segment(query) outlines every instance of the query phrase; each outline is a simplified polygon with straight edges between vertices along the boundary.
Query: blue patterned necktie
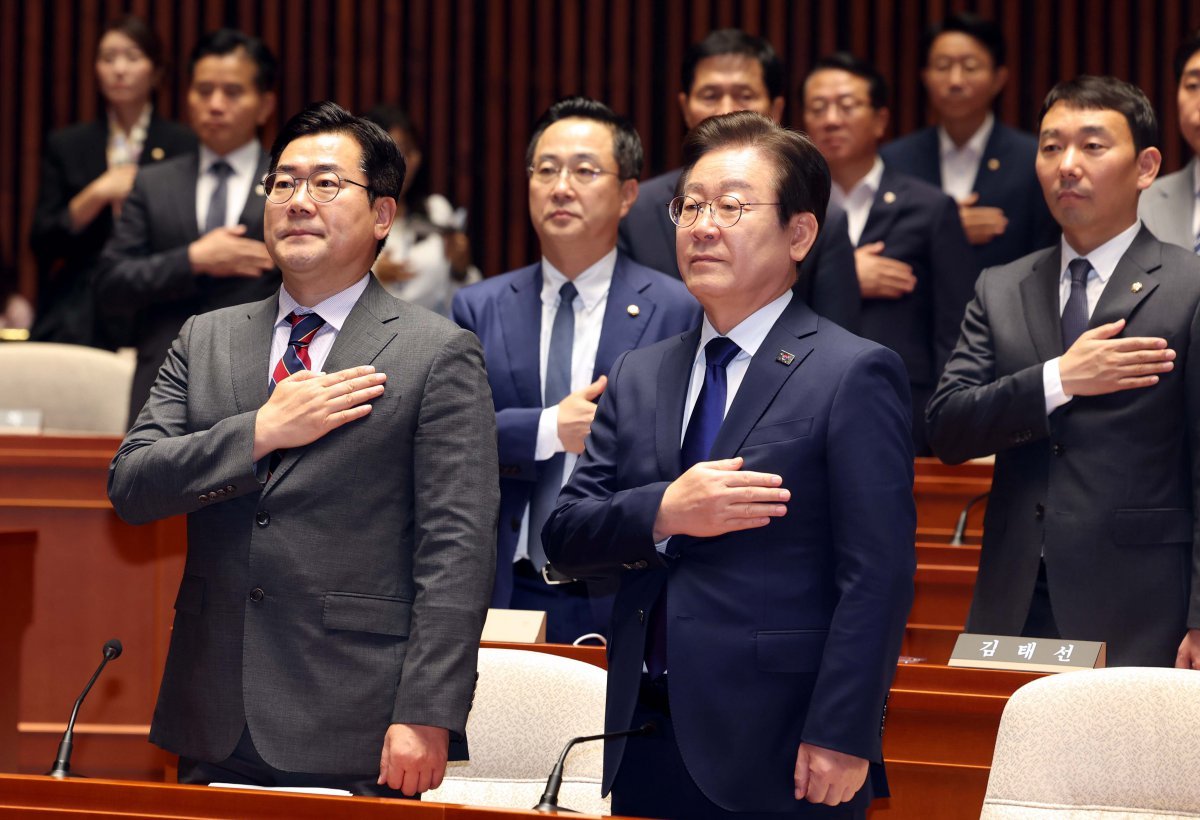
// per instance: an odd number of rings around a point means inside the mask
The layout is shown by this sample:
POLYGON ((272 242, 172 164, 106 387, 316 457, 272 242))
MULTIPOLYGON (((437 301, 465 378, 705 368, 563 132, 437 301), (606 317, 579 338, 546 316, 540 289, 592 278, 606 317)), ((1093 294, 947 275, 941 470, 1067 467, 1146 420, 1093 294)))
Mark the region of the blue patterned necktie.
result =
MULTIPOLYGON (((560 302, 553 320, 543 392, 543 407, 550 407, 558 404, 570 393, 574 335, 575 329, 574 303, 578 292, 573 283, 565 282, 560 289, 560 302)), ((557 453, 541 465, 530 503, 528 531, 528 552, 530 560, 540 572, 547 562, 541 538, 542 529, 555 506, 562 487, 565 453, 557 453)))
POLYGON ((315 313, 300 314, 293 311, 286 318, 292 325, 288 343, 281 358, 276 364, 270 377, 268 390, 270 395, 279 383, 297 371, 311 369, 311 360, 308 348, 316 334, 325 323, 324 319, 315 313))
POLYGON ((1071 287, 1069 297, 1064 307, 1061 319, 1062 340, 1065 353, 1087 328, 1089 319, 1087 306, 1086 283, 1091 266, 1086 258, 1076 258, 1069 263, 1068 268, 1071 280, 1071 287))

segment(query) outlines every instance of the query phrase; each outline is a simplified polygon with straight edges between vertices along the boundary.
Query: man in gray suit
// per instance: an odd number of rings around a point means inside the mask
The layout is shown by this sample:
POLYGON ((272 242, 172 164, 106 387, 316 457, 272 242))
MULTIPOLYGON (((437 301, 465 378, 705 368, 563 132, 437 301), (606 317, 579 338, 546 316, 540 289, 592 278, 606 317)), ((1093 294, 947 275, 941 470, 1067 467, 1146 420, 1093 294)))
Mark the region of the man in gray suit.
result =
POLYGON ((478 644, 493 578, 498 500, 496 425, 477 337, 437 315, 389 296, 369 272, 392 223, 405 165, 388 134, 331 103, 317 103, 288 121, 272 148, 264 223, 267 246, 283 274, 283 288, 264 301, 191 317, 173 344, 148 400, 110 466, 109 496, 122 518, 137 523, 187 513, 189 545, 167 661, 149 739, 180 756, 180 781, 339 787, 361 794, 411 795, 439 785, 447 759, 465 757, 465 723, 473 695, 478 644))
POLYGON ((1200 30, 1179 46, 1176 53, 1174 65, 1178 85, 1177 98, 1180 129, 1184 138, 1192 150, 1193 156, 1183 169, 1157 179, 1139 202, 1139 215, 1144 223, 1161 241, 1179 245, 1195 252, 1200 251, 1200 208, 1196 207, 1200 193, 1200 126, 1200 30))
POLYGON ((1155 114, 1142 91, 1117 79, 1085 76, 1057 85, 1046 98, 1041 119, 1036 170, 1049 207, 1064 233, 1060 244, 982 273, 956 346, 926 413, 934 453, 950 464, 995 452, 994 482, 986 513, 979 571, 967 631, 1057 639, 1107 641, 1109 665, 1200 667, 1200 405, 1200 341, 1200 258, 1157 239, 1137 220, 1137 198, 1153 181, 1160 165, 1155 114))

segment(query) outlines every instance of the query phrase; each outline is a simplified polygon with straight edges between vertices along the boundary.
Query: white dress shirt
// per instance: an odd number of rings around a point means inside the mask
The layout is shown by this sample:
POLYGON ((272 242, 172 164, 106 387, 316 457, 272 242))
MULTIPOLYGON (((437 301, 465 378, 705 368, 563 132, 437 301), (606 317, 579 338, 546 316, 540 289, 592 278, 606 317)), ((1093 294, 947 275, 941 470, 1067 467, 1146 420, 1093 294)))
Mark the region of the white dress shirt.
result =
POLYGON ((368 277, 365 273, 362 278, 349 287, 329 297, 311 308, 300 305, 284 286, 280 286, 277 315, 274 327, 268 370, 266 377, 269 381, 272 372, 286 350, 292 326, 285 318, 294 311, 302 314, 315 312, 326 321, 310 342, 308 349, 312 372, 321 372, 338 333, 368 284, 368 277))
MULTIPOLYGON (((1143 223, 1139 219, 1131 226, 1086 255, 1080 254, 1071 248, 1064 235, 1061 246, 1059 294, 1059 316, 1064 311, 1071 289, 1071 280, 1068 266, 1070 262, 1079 257, 1085 257, 1091 265, 1086 284, 1087 313, 1090 318, 1108 281, 1140 230, 1143 223)), ((1072 399, 1063 390, 1060 372, 1060 356, 1046 362, 1043 368, 1043 382, 1047 415, 1072 399)))
MULTIPOLYGON (((559 271, 546 259, 542 259, 541 319, 539 357, 540 384, 544 390, 552 329, 560 301, 559 291, 567 281, 573 281, 578 293, 572 305, 575 317, 570 386, 572 392, 577 391, 591 383, 602 329, 604 315, 617 257, 615 246, 611 251, 571 280, 559 271)), ((541 462, 559 453, 564 453, 563 484, 569 477, 579 456, 565 451, 565 446, 558 436, 558 406, 544 407, 539 420, 534 458, 541 462)), ((528 559, 529 512, 526 504, 513 561, 528 559)))
POLYGON ((871 169, 849 192, 844 191, 835 181, 831 186, 830 202, 843 208, 847 216, 850 241, 852 245, 857 246, 869 216, 872 205, 879 187, 884 169, 884 162, 878 155, 871 169))
POLYGON ((227 178, 225 228, 237 225, 253 186, 259 184, 260 180, 256 179, 261 151, 260 143, 256 140, 252 141, 222 157, 204 145, 200 146, 196 193, 196 210, 198 229, 203 235, 210 203, 218 182, 217 176, 210 171, 214 162, 223 158, 234 170, 227 178))
POLYGON ((962 147, 958 147, 942 127, 937 128, 940 159, 941 185, 943 191, 952 197, 956 202, 960 202, 972 193, 986 146, 994 126, 994 115, 989 112, 983 124, 962 147))
POLYGON ((1193 204, 1192 211, 1192 220, 1193 238, 1200 241, 1200 203, 1200 184, 1200 161, 1193 166, 1193 183, 1196 200, 1193 204))

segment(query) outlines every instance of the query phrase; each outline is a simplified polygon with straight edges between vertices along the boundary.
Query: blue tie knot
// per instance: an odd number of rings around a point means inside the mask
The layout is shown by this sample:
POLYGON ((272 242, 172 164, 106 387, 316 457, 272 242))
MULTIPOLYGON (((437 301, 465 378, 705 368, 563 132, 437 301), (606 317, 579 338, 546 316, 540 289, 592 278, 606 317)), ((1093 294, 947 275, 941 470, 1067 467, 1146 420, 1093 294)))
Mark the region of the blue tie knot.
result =
POLYGON ((293 311, 287 318, 292 325, 289 341, 290 346, 307 346, 320 328, 325 324, 325 320, 314 312, 301 314, 293 311))
POLYGON ((209 172, 219 179, 232 175, 234 171, 233 167, 223 159, 218 159, 210 165, 209 172))
POLYGON ((718 336, 710 340, 705 347, 705 358, 707 366, 725 368, 740 351, 739 346, 728 337, 718 336))
POLYGON ((1092 266, 1086 258, 1077 258, 1070 261, 1068 267, 1072 284, 1086 284, 1087 278, 1092 266))
POLYGON ((568 281, 561 286, 559 293, 562 306, 571 306, 578 293, 577 288, 572 282, 568 281))

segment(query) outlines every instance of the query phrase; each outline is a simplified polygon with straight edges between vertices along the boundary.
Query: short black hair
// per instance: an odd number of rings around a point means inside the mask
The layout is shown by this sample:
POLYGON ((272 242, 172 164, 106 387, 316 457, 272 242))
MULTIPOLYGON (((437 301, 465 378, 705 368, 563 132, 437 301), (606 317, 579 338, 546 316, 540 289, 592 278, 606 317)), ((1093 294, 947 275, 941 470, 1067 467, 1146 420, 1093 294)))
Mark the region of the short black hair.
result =
POLYGON ((116 32, 128 37, 151 62, 155 68, 161 70, 164 66, 163 49, 161 40, 151 27, 142 19, 134 15, 128 15, 110 22, 102 31, 99 39, 111 32, 116 32))
POLYGON ((868 81, 870 105, 877 110, 888 106, 889 89, 886 81, 878 70, 870 63, 854 56, 848 52, 841 51, 831 54, 817 61, 805 77, 804 85, 816 73, 823 70, 842 70, 868 81))
POLYGON ((1185 41, 1180 44, 1176 50, 1174 60, 1174 69, 1177 82, 1182 80, 1184 70, 1188 62, 1195 53, 1200 50, 1200 29, 1190 35, 1185 41))
POLYGON ((923 36, 921 43, 921 52, 927 66, 934 41, 941 35, 947 33, 961 33, 970 37, 982 45, 990 53, 995 68, 1005 65, 1006 57, 1006 43, 999 25, 993 21, 969 12, 961 12, 947 17, 930 27, 923 36))
POLYGON ((730 148, 749 147, 757 149, 770 157, 775 167, 775 195, 781 225, 786 226, 795 213, 814 213, 819 227, 824 223, 831 185, 830 171, 824 158, 806 134, 780 126, 768 117, 755 112, 739 111, 707 118, 688 133, 683 145, 684 166, 676 190, 677 195, 685 188, 692 170, 701 157, 713 151, 730 148))
POLYGON ((594 99, 582 96, 571 96, 554 103, 537 121, 527 146, 526 167, 532 166, 537 143, 547 128, 554 123, 566 119, 576 118, 597 121, 610 127, 613 135, 613 151, 620 180, 637 179, 641 174, 644 158, 642 142, 636 130, 628 119, 617 114, 606 105, 594 99))
POLYGON ((194 76, 195 65, 202 59, 209 56, 225 56, 241 49, 256 64, 255 84, 260 93, 270 92, 275 87, 277 72, 277 59, 261 40, 238 30, 224 28, 203 34, 191 52, 188 67, 189 78, 194 76))
POLYGON ((784 66, 778 55, 768 41, 735 28, 714 30, 703 39, 689 48, 682 66, 682 87, 685 94, 690 94, 695 78, 696 67, 704 59, 727 55, 742 55, 756 60, 762 68, 763 80, 770 98, 781 97, 785 92, 784 66))
POLYGON ((1123 115, 1129 126, 1137 153, 1158 144, 1158 124, 1154 110, 1144 93, 1131 83, 1109 76, 1081 75, 1073 79, 1061 82, 1054 86, 1046 97, 1038 119, 1040 132, 1040 126, 1050 108, 1060 102, 1070 108, 1081 110, 1113 110, 1123 115))
MULTIPOLYGON (((310 135, 326 133, 339 133, 351 136, 361 147, 360 169, 365 177, 368 200, 372 205, 379 196, 398 199, 405 171, 405 162, 390 135, 370 120, 355 116, 345 109, 330 101, 314 102, 287 121, 276 138, 271 148, 268 173, 274 173, 284 150, 294 140, 310 135)), ((383 249, 386 239, 378 242, 377 253, 383 249)))

